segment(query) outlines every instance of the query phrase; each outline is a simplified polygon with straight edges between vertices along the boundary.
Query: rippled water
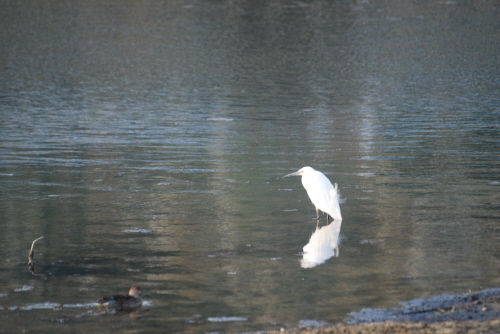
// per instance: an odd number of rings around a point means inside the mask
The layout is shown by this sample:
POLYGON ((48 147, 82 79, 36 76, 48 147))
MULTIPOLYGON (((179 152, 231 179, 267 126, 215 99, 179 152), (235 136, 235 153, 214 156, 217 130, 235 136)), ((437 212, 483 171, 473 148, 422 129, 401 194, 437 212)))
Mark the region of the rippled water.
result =
POLYGON ((234 332, 336 322, 364 307, 391 307, 404 300, 499 285, 499 148, 500 62, 499 5, 494 1, 379 2, 363 1, 313 2, 97 1, 4 1, 0 6, 1 47, 0 108, 0 245, 0 318, 5 331, 50 332, 62 329, 73 332, 234 332), (314 209, 298 178, 280 178, 307 165, 323 172, 341 188, 343 221, 316 227, 314 209), (122 316, 97 313, 95 301, 105 294, 125 292, 134 284, 149 292, 142 313, 122 316), (32 241, 41 236, 35 247, 36 276, 28 272, 27 257, 32 241))

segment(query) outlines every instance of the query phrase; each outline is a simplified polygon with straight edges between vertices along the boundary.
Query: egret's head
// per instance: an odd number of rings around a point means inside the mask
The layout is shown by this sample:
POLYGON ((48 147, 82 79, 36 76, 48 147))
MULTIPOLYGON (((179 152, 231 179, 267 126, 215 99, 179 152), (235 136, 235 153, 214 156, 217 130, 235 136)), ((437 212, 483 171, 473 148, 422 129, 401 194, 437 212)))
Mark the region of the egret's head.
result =
POLYGON ((302 168, 296 172, 283 176, 283 177, 296 176, 301 176, 308 172, 313 171, 315 170, 311 167, 304 167, 302 168))

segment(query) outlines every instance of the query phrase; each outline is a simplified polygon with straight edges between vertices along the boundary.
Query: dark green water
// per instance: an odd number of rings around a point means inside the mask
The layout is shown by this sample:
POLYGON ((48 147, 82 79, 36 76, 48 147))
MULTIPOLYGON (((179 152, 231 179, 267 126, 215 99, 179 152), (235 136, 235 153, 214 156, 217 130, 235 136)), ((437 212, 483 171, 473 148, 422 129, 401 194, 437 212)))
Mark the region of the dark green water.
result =
POLYGON ((307 321, 335 323, 364 307, 391 307, 404 300, 499 286, 500 246, 499 226, 500 6, 496 1, 320 1, 316 2, 240 1, 1 1, 0 6, 0 268, 0 320, 3 332, 142 333, 187 332, 234 332, 295 327, 307 321), (335 248, 337 226, 321 227, 316 234, 315 212, 298 178, 280 178, 304 166, 312 166, 340 185, 343 219, 335 248), (94 302, 104 294, 124 293, 134 284, 149 292, 140 321, 125 315, 98 314, 94 302), (304 266, 302 250, 311 241, 329 255, 314 266, 304 266), (32 240, 42 236, 35 249, 36 277, 28 271, 27 258, 32 240))

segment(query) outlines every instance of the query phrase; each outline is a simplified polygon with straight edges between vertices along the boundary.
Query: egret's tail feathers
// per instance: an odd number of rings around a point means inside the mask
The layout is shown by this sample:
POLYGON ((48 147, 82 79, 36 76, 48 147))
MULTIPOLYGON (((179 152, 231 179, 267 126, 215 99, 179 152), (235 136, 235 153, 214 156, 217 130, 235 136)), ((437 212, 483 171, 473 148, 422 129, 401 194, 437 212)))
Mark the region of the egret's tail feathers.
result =
POLYGON ((339 204, 339 197, 338 184, 334 182, 334 190, 332 195, 331 198, 329 214, 334 220, 342 220, 341 212, 339 204))
POLYGON ((336 210, 333 212, 329 213, 329 214, 335 221, 342 220, 342 216, 341 215, 340 210, 336 210))

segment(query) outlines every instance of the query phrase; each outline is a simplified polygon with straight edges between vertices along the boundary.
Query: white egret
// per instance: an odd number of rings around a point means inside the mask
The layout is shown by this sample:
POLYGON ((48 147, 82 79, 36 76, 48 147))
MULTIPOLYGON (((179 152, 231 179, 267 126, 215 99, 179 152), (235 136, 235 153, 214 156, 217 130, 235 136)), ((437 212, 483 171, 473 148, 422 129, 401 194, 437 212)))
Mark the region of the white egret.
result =
POLYGON ((284 176, 284 177, 295 176, 302 176, 301 180, 303 185, 306 190, 309 197, 316 209, 317 218, 319 221, 319 216, 318 209, 327 214, 327 223, 328 221, 328 216, 332 217, 335 220, 342 220, 340 208, 338 199, 337 184, 334 186, 324 174, 315 170, 311 167, 303 167, 298 171, 284 176))

